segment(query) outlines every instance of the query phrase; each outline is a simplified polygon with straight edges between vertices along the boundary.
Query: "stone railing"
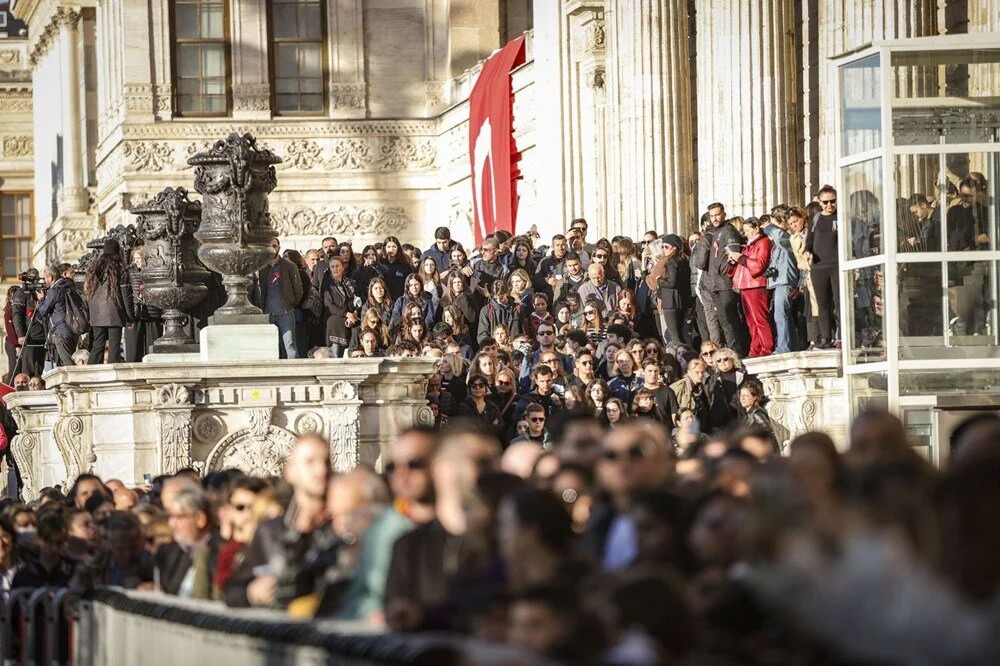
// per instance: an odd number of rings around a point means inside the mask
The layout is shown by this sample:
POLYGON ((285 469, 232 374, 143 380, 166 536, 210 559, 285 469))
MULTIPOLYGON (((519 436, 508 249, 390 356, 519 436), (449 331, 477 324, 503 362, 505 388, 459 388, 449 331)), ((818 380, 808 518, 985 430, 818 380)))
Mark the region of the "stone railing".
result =
POLYGON ((829 434, 842 451, 847 443, 846 426, 849 421, 846 396, 846 384, 841 372, 841 352, 837 350, 790 353, 743 360, 747 371, 762 382, 768 401, 767 408, 780 443, 784 446, 794 437, 805 432, 819 430, 829 434))
POLYGON ((155 476, 192 466, 204 473, 234 467, 256 475, 280 475, 284 460, 297 435, 316 432, 331 441, 333 468, 346 471, 360 463, 378 467, 384 447, 398 431, 416 423, 430 424, 434 420, 425 399, 426 381, 436 368, 434 359, 374 359, 298 360, 261 363, 242 362, 103 365, 59 368, 46 375, 47 391, 11 394, 6 399, 20 429, 11 446, 23 477, 23 498, 31 501, 42 487, 73 481, 79 473, 92 471, 105 478, 119 478, 128 485, 140 483, 145 473, 155 476))

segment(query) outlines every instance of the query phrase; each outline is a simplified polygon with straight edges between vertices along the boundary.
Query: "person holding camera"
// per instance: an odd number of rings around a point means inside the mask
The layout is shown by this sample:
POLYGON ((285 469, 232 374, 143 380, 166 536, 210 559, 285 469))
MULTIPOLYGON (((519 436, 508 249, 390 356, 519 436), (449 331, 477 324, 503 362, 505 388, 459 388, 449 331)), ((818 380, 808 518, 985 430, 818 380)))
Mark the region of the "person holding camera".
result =
POLYGON ((772 242, 760 229, 760 221, 756 218, 750 218, 744 221, 743 229, 747 236, 747 245, 739 252, 729 249, 728 257, 731 267, 733 290, 739 293, 750 332, 750 357, 768 356, 774 351, 774 341, 771 330, 767 288, 768 278, 764 275, 770 263, 772 242))
POLYGON ((763 215, 761 219, 761 229, 771 242, 772 246, 770 262, 765 274, 767 278, 767 288, 773 292, 773 316, 775 325, 776 339, 774 353, 787 353, 793 351, 795 327, 792 303, 793 299, 792 295, 800 281, 800 275, 789 232, 779 227, 773 215, 763 215))
POLYGON ((47 320, 49 327, 49 339, 55 351, 55 361, 57 366, 69 366, 74 365, 72 357, 77 348, 78 336, 72 332, 67 322, 67 291, 75 288, 73 281, 61 275, 59 266, 50 266, 44 270, 44 282, 48 289, 46 292, 36 292, 36 296, 41 298, 34 317, 43 321, 47 320))
POLYGON ((44 289, 44 284, 41 280, 37 269, 29 268, 18 276, 22 283, 13 296, 11 309, 13 326, 17 337, 17 344, 21 349, 20 358, 14 369, 32 376, 41 375, 44 368, 46 332, 43 319, 33 316, 41 298, 38 294, 44 289))

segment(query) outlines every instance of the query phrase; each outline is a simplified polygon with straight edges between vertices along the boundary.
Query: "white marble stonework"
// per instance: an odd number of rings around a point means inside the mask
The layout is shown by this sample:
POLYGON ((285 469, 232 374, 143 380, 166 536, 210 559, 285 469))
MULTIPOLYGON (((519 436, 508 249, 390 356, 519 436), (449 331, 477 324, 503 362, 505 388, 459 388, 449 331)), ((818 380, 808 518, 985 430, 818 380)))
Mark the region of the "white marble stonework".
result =
POLYGON ((234 467, 259 475, 280 474, 286 456, 297 435, 317 433, 331 441, 331 465, 340 472, 364 464, 380 469, 383 449, 398 431, 415 424, 433 424, 433 416, 426 402, 426 380, 437 369, 434 359, 311 359, 296 361, 101 365, 60 368, 45 375, 48 391, 11 394, 6 400, 21 430, 11 447, 24 479, 24 498, 31 501, 43 487, 72 481, 79 473, 91 471, 105 478, 120 478, 128 485, 139 484, 146 473, 156 476, 192 466, 204 473, 234 467))
POLYGON ((846 384, 841 372, 841 350, 823 350, 825 351, 800 352, 744 359, 746 370, 761 382, 769 402, 766 407, 783 448, 796 436, 811 431, 822 431, 830 435, 841 451, 847 449, 847 425, 849 418, 847 411, 846 384))

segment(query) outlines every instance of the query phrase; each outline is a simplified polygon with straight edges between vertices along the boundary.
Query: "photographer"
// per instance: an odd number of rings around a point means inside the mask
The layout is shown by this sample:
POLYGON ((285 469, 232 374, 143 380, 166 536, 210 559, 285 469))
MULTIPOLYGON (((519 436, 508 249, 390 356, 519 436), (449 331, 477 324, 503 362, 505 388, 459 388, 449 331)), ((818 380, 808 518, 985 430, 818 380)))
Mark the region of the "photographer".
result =
POLYGON ((74 334, 67 324, 67 291, 75 288, 73 281, 62 276, 59 266, 49 266, 44 271, 44 282, 48 290, 44 295, 41 291, 36 292, 36 296, 42 299, 36 310, 35 318, 43 321, 48 320, 49 328, 49 340, 52 344, 55 351, 55 360, 57 366, 68 366, 73 365, 72 355, 77 350, 78 336, 74 334))
POLYGON ((37 269, 31 268, 18 275, 22 284, 13 295, 12 304, 12 315, 13 325, 17 338, 17 343, 21 348, 21 355, 16 367, 18 371, 26 373, 30 376, 41 375, 44 367, 46 330, 42 319, 34 319, 34 313, 40 299, 38 293, 44 289, 44 284, 40 279, 37 269))

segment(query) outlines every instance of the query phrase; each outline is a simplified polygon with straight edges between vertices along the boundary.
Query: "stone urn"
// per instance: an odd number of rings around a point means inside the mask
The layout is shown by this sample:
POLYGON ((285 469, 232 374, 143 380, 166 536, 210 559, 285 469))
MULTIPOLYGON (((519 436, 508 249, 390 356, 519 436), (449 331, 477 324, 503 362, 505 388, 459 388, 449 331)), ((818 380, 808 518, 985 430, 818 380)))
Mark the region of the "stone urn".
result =
POLYGON ((187 162, 195 167, 194 187, 203 197, 201 226, 195 236, 201 245, 197 255, 205 265, 222 275, 228 299, 209 320, 209 324, 268 324, 268 317, 249 302, 248 295, 251 275, 268 264, 274 256, 269 243, 278 235, 272 226, 268 206, 268 195, 277 185, 275 166, 281 159, 269 151, 257 147, 255 138, 249 134, 240 135, 233 133, 227 139, 216 142, 211 149, 193 156, 187 162))
POLYGON ((185 189, 167 187, 152 199, 130 210, 138 217, 137 239, 142 242, 141 297, 146 305, 162 311, 163 333, 151 346, 151 353, 197 353, 199 348, 188 332, 186 311, 206 298, 211 274, 198 258, 198 248, 194 235, 200 224, 202 207, 199 202, 190 200, 185 189))

